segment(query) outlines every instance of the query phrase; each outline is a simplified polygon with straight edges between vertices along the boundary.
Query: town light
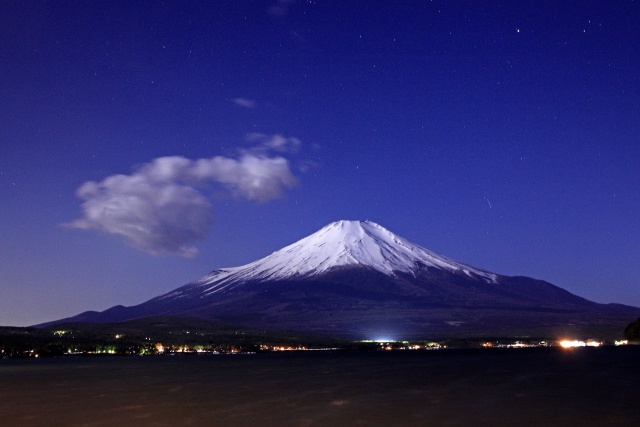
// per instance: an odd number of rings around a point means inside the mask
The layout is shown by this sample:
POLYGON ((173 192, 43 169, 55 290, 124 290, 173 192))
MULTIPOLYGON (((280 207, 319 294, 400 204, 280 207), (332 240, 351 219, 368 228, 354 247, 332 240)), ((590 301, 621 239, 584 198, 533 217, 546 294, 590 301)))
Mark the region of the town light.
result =
POLYGON ((566 348, 585 347, 586 345, 587 344, 583 341, 575 340, 563 340, 559 343, 561 347, 566 348))

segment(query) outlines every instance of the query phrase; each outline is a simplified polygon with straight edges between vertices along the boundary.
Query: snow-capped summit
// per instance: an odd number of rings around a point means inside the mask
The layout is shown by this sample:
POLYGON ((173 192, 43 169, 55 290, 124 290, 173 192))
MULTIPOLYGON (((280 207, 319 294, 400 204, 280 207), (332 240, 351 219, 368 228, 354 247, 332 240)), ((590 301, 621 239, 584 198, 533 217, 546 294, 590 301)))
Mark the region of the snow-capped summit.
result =
POLYGON ((306 277, 322 274, 337 267, 356 266, 368 267, 390 276, 395 276, 399 273, 415 275, 418 270, 427 267, 435 268, 482 278, 488 282, 496 282, 495 274, 460 263, 424 248, 396 235, 383 227, 370 221, 349 221, 343 220, 331 223, 314 233, 261 259, 246 265, 238 267, 219 269, 195 282, 194 285, 201 286, 213 285, 204 292, 211 293, 225 289, 239 280, 277 280, 306 277))

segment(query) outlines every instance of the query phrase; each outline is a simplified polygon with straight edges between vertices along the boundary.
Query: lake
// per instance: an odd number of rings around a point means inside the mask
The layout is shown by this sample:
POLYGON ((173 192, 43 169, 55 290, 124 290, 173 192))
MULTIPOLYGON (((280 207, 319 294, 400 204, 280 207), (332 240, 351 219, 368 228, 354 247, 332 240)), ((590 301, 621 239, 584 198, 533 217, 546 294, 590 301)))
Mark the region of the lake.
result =
POLYGON ((638 390, 640 383, 640 346, 564 349, 554 348, 498 349, 378 352, 330 352, 261 353, 253 355, 199 355, 135 357, 74 357, 43 360, 0 360, 0 426, 155 426, 198 425, 277 426, 418 425, 448 426, 487 425, 495 426, 550 425, 559 426, 640 425, 638 390))

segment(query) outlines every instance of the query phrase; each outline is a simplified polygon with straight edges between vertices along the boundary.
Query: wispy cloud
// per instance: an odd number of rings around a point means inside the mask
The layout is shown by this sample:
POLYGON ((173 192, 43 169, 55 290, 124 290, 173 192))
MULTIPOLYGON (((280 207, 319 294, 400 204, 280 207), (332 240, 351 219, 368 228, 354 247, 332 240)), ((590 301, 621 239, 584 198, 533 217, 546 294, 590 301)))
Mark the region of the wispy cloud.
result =
POLYGON ((257 106, 257 102, 254 100, 246 98, 238 97, 231 100, 235 105, 246 108, 254 108, 257 106))
POLYGON ((278 0, 268 8, 269 13, 274 16, 278 17, 286 15, 288 13, 289 7, 295 0, 278 0))
POLYGON ((77 191, 77 195, 82 201, 82 217, 64 225, 69 227, 88 230, 93 229, 122 237, 132 247, 153 254, 175 254, 186 257, 193 257, 198 253, 194 243, 205 239, 212 221, 213 205, 201 190, 213 182, 234 196, 258 202, 265 202, 282 196, 286 190, 295 186, 298 181, 291 171, 289 160, 281 156, 269 156, 261 145, 255 150, 247 150, 237 158, 219 156, 194 160, 179 156, 161 157, 139 167, 129 175, 112 175, 99 182, 87 181, 77 191))
POLYGON ((285 153, 294 153, 300 150, 301 142, 297 137, 286 137, 280 134, 271 135, 260 133, 251 133, 247 135, 246 140, 253 144, 252 151, 274 152, 285 153))

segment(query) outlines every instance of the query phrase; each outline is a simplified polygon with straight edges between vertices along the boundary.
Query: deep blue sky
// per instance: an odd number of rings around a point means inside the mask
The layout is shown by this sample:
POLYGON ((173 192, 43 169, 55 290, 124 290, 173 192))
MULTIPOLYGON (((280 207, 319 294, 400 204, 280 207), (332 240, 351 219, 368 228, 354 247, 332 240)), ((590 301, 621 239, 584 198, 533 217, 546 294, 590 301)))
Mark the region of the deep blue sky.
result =
POLYGON ((640 3, 632 1, 567 2, 359 1, 228 1, 214 2, 4 2, 0 20, 0 325, 27 325, 121 304, 133 305, 173 289, 218 268, 247 264, 338 219, 369 219, 414 242, 454 259, 502 274, 538 277, 595 301, 640 305, 640 3))

